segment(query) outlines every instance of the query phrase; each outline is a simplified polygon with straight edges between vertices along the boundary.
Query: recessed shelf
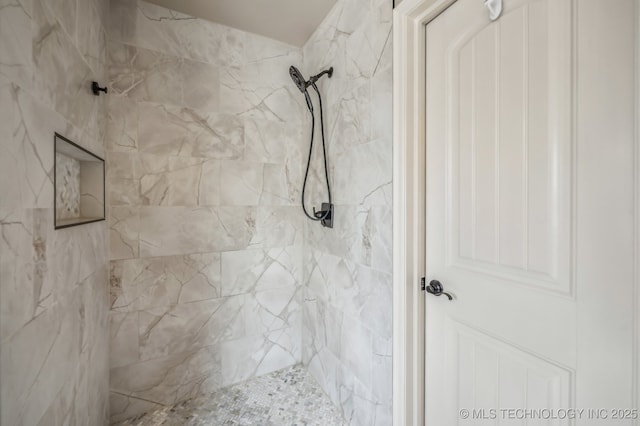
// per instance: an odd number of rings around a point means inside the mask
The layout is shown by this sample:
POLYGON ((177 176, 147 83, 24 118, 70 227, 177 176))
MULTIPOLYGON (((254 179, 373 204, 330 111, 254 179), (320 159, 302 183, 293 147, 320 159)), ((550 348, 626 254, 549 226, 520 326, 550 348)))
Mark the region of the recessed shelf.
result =
POLYGON ((54 181, 55 195, 54 199, 55 229, 59 229, 89 223, 105 220, 105 168, 103 159, 83 148, 56 132, 54 140, 55 157, 54 166, 54 181))

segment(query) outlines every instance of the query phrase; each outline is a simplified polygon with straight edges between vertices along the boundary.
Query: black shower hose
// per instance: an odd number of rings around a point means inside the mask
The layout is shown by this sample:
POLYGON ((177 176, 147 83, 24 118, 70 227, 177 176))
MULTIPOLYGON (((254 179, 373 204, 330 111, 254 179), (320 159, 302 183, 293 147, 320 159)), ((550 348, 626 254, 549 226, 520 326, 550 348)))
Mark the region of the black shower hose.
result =
MULTIPOLYGON (((309 152, 302 190, 301 202, 304 213, 309 219, 316 221, 320 221, 326 218, 330 214, 330 210, 325 211, 324 214, 317 217, 309 214, 305 206, 305 194, 313 148, 315 125, 315 115, 311 107, 308 105, 312 120, 309 152)), ((321 133, 325 176, 327 188, 329 204, 332 204, 332 199, 329 180, 326 150, 323 116, 322 97, 315 83, 311 84, 317 94, 319 101, 320 115, 321 133)))

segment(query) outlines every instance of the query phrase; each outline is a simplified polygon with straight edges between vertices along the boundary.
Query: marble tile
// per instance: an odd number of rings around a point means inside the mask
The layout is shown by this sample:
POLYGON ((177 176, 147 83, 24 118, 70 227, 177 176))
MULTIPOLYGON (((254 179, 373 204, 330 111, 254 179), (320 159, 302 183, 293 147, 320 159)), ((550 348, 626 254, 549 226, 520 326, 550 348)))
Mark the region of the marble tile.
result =
MULTIPOLYGON (((298 170, 302 166, 304 146, 308 142, 306 134, 299 124, 288 124, 265 120, 247 118, 244 121, 244 159, 248 161, 263 163, 286 164, 292 166, 297 165, 298 170)), ((295 176, 300 176, 299 172, 295 176)))
POLYGON ((134 412, 134 408, 146 410, 150 408, 149 404, 138 404, 133 400, 127 401, 126 397, 130 397, 143 400, 153 404, 170 405, 197 395, 213 391, 219 388, 222 384, 220 354, 216 345, 151 360, 111 368, 110 377, 111 392, 125 397, 120 398, 113 410, 112 421, 132 416, 141 412, 134 412))
POLYGON ((307 291, 304 306, 303 318, 304 338, 308 339, 305 346, 309 351, 304 359, 306 365, 314 355, 322 350, 329 350, 334 357, 340 357, 342 344, 341 333, 344 315, 340 310, 334 307, 326 301, 310 292, 307 291))
POLYGON ((109 258, 112 260, 133 258, 139 256, 139 227, 140 223, 139 208, 135 207, 119 206, 112 206, 109 210, 109 233, 110 245, 109 258))
MULTIPOLYGON (((340 408, 347 422, 351 424, 391 424, 391 374, 390 369, 391 309, 392 221, 391 114, 392 86, 391 5, 381 0, 341 0, 334 8, 303 48, 304 66, 309 74, 332 64, 335 68, 334 77, 323 82, 322 90, 328 127, 329 163, 335 208, 334 228, 330 230, 309 224, 305 228, 305 254, 303 280, 305 284, 303 311, 303 360, 323 389, 340 408)), ((324 197, 321 155, 312 162, 308 200, 313 204, 324 197)))
MULTIPOLYGON (((8 0, 0 2, 0 170, 0 343, 0 423, 39 425, 64 424, 106 424, 108 415, 108 350, 107 227, 105 222, 54 231, 53 148, 53 132, 61 133, 100 155, 105 154, 102 143, 104 102, 90 94, 89 81, 107 73, 104 61, 91 69, 79 45, 77 23, 87 16, 76 6, 76 1, 8 0)), ((103 39, 96 42, 104 52, 103 39)))
POLYGON ((236 205, 241 206, 258 205, 262 195, 263 181, 263 165, 260 163, 250 163, 234 161, 222 163, 220 169, 221 179, 224 179, 224 186, 221 188, 220 201, 222 205, 236 205))
POLYGON ((49 10, 44 0, 33 0, 32 6, 34 30, 33 41, 34 91, 59 113, 81 130, 94 121, 89 119, 101 101, 91 93, 90 84, 94 75, 75 46, 73 39, 63 31, 59 23, 49 10))
POLYGON ((233 341, 226 342, 220 345, 223 383, 229 385, 241 382, 283 368, 297 364, 300 359, 299 329, 283 329, 265 335, 253 336, 233 341))
POLYGON ((392 389, 392 338, 382 338, 374 336, 373 343, 373 388, 373 395, 375 399, 388 407, 392 405, 393 394, 392 389))
POLYGON ((109 343, 108 292, 104 285, 107 273, 102 264, 97 270, 80 284, 81 300, 81 307, 78 313, 80 320, 82 336, 80 347, 80 365, 91 367, 80 369, 76 382, 75 417, 79 423, 88 424, 103 424, 108 421, 109 414, 108 397, 109 353, 109 343))
POLYGON ((100 77, 100 80, 104 80, 107 76, 105 71, 107 59, 106 56, 106 34, 100 16, 100 12, 96 1, 77 1, 77 38, 78 48, 86 62, 96 75, 100 77))
POLYGON ((260 377, 252 380, 183 402, 171 407, 167 407, 145 415, 135 417, 117 424, 123 426, 133 425, 144 426, 154 426, 164 424, 182 424, 186 425, 207 424, 211 425, 234 424, 258 424, 271 426, 289 424, 322 425, 342 426, 346 424, 338 411, 331 403, 313 378, 303 367, 295 366, 260 377))
POLYGON ((343 364, 339 372, 339 389, 340 405, 342 409, 342 413, 346 420, 351 423, 371 425, 376 424, 376 416, 378 413, 378 408, 372 397, 370 388, 366 385, 359 381, 357 376, 347 367, 343 364))
POLYGON ((391 272, 392 248, 392 206, 374 206, 366 208, 346 205, 335 205, 334 210, 335 217, 333 231, 318 227, 308 227, 305 236, 305 240, 311 247, 382 271, 391 272))
POLYGON ((247 336, 253 336, 264 335, 269 332, 286 328, 296 327, 300 323, 301 317, 301 302, 300 304, 301 292, 295 287, 286 287, 256 292, 245 295, 242 301, 242 307, 245 320, 245 331, 247 336))
POLYGON ((371 133, 372 139, 379 139, 387 141, 391 141, 393 136, 392 133, 393 102, 392 97, 392 88, 390 83, 392 80, 392 68, 391 67, 379 72, 371 81, 371 133))
POLYGON ((125 95, 134 100, 163 103, 171 105, 182 105, 183 100, 181 71, 183 60, 177 57, 165 55, 151 50, 115 43, 109 43, 109 81, 112 92, 119 95, 125 95))
POLYGON ((163 155, 237 159, 242 157, 244 148, 244 130, 241 120, 227 114, 203 113, 192 109, 167 106, 159 104, 141 103, 139 107, 138 143, 140 152, 163 155))
MULTIPOLYGON (((13 176, 17 176, 24 173, 24 163, 20 154, 21 149, 20 144, 13 138, 15 106, 14 97, 15 92, 14 87, 4 76, 0 76, 0 137, 4 141, 0 146, 0 180, 7 183, 13 176)), ((22 205, 22 197, 20 185, 0 185, 0 207, 13 207, 22 205)))
POLYGON ((137 1, 123 0, 110 0, 108 6, 108 12, 106 28, 109 39, 109 45, 115 42, 131 44, 135 42, 136 16, 137 1))
POLYGON ((181 74, 183 82, 183 94, 185 106, 198 110, 210 112, 219 111, 219 74, 218 67, 206 63, 187 60, 185 60, 182 67, 181 74))
POLYGON ((124 311, 131 312, 161 306, 167 306, 179 303, 186 303, 211 299, 221 296, 220 255, 216 253, 205 253, 157 258, 139 259, 133 259, 111 262, 111 305, 112 311, 124 311))
MULTIPOLYGON (((393 47, 392 37, 393 5, 385 0, 373 0, 371 17, 373 23, 371 27, 372 31, 370 36, 372 41, 371 43, 373 52, 377 57, 377 63, 373 73, 375 77, 381 72, 388 71, 392 66, 392 45, 393 47)), ((386 77, 383 84, 390 88, 392 81, 390 77, 386 77)))
MULTIPOLYGON (((220 74, 220 109, 247 118, 270 120, 283 123, 302 122, 305 116, 304 99, 295 86, 285 80, 279 82, 263 78, 264 73, 268 72, 268 67, 261 63, 254 63, 240 68, 224 68, 220 74)), ((287 76, 283 72, 281 76, 287 76)))
POLYGON ((123 421, 130 418, 135 418, 145 413, 152 412, 163 409, 164 405, 141 399, 111 391, 109 399, 110 417, 110 423, 115 425, 115 422, 123 421))
POLYGON ((7 339, 22 328, 33 318, 39 298, 38 288, 34 283, 34 266, 36 258, 34 254, 33 215, 28 211, 20 209, 10 209, 0 207, 0 231, 2 235, 0 242, 0 281, 2 285, 0 289, 0 341, 4 343, 7 339))
POLYGON ((259 250, 244 250, 221 253, 221 293, 225 296, 263 290, 286 287, 295 287, 301 280, 301 255, 299 246, 259 250))
POLYGON ((123 366, 140 361, 139 332, 138 327, 138 318, 139 312, 122 312, 110 311, 109 332, 110 332, 109 347, 109 365, 111 368, 123 366))
POLYGON ((256 207, 144 207, 140 208, 140 257, 154 257, 201 252, 224 251, 246 248, 255 234, 260 218, 256 216, 256 207))
POLYGON ((371 138, 371 105, 370 86, 366 83, 342 95, 334 107, 338 109, 335 119, 331 122, 331 126, 329 134, 331 135, 331 144, 330 151, 332 155, 338 158, 346 151, 354 146, 368 142, 371 138))
POLYGON ((50 0, 43 4, 45 4, 49 9, 51 13, 60 24, 61 27, 71 40, 76 40, 77 28, 78 7, 76 0, 50 0))
POLYGON ((251 248, 264 248, 302 245, 303 239, 303 219, 299 207, 287 206, 261 206, 257 208, 255 227, 255 231, 248 245, 251 248))
POLYGON ((18 85, 28 90, 32 87, 33 73, 33 63, 31 29, 31 0, 1 0, 0 5, 0 73, 18 85))
POLYGON ((64 384, 67 377, 72 376, 78 364, 80 334, 79 323, 74 320, 78 312, 78 296, 71 298, 66 306, 59 305, 55 308, 46 310, 12 336, 9 341, 4 341, 0 350, 0 371, 2 375, 3 384, 1 388, 3 408, 1 415, 2 424, 37 424, 58 392, 64 384))
POLYGON ((361 232, 361 238, 357 239, 352 249, 353 258, 360 263, 388 273, 392 273, 392 218, 393 214, 391 205, 375 206, 368 209, 361 209, 358 216, 361 232))
POLYGON ((392 173, 389 159, 391 155, 391 148, 386 140, 379 139, 347 150, 344 154, 335 159, 335 199, 337 204, 359 204, 364 206, 379 205, 390 205, 392 200, 391 189, 392 173))
POLYGON ((280 43, 270 39, 206 21, 198 19, 142 1, 134 2, 120 0, 112 2, 111 15, 110 36, 120 42, 132 44, 167 54, 223 66, 242 66, 252 61, 272 58, 298 51, 295 47, 280 43))
POLYGON ((109 192, 109 203, 113 206, 136 206, 141 204, 140 183, 141 168, 140 159, 138 155, 122 152, 109 152, 107 158, 107 163, 106 167, 109 192))
POLYGON ((52 147, 53 135, 56 131, 62 134, 69 134, 70 130, 64 119, 18 87, 13 86, 13 101, 14 106, 13 121, 13 138, 6 148, 15 163, 12 167, 16 173, 13 177, 22 176, 20 181, 22 203, 22 207, 37 207, 48 208, 53 206, 54 193, 53 188, 53 166, 54 156, 52 147))
POLYGON ((138 120, 138 114, 137 103, 131 101, 125 96, 118 96, 112 93, 108 99, 108 109, 107 107, 108 118, 105 138, 107 149, 112 152, 124 151, 125 152, 133 152, 137 151, 138 120))
POLYGON ((243 315, 243 297, 230 297, 230 298, 218 299, 162 307, 152 308, 139 312, 139 330, 140 356, 141 360, 150 360, 202 347, 209 346, 221 341, 236 339, 245 335, 245 327, 243 315))
POLYGON ((329 397, 333 404, 337 405, 342 413, 343 409, 341 405, 342 401, 340 392, 341 378, 341 365, 338 358, 331 352, 326 349, 322 349, 316 352, 306 364, 310 373, 320 385, 324 392, 329 397))
POLYGON ((219 163, 215 160, 208 160, 203 158, 181 157, 170 157, 144 154, 140 156, 141 169, 140 178, 141 201, 143 205, 172 206, 183 206, 214 205, 219 204, 217 199, 219 195, 220 179, 219 163))

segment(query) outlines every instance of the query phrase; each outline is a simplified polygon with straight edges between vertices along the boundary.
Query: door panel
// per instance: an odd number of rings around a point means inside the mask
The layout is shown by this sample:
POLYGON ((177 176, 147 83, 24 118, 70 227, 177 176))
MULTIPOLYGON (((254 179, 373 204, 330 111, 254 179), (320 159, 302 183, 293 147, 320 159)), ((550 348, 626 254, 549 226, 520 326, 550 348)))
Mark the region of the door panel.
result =
MULTIPOLYGON (((599 2, 595 0, 504 0, 502 17, 491 23, 482 0, 459 0, 426 26, 426 280, 438 279, 455 300, 426 294, 426 415, 427 425, 486 424, 573 424, 567 419, 538 419, 525 422, 491 418, 461 419, 460 409, 630 408, 632 382, 634 265, 633 237, 634 63, 634 1, 599 2), (616 115, 593 105, 607 105, 616 115)), ((597 424, 603 420, 582 418, 576 424, 597 424)), ((615 424, 632 424, 630 418, 615 424)))
POLYGON ((509 282, 541 287, 567 294, 571 293, 571 270, 570 235, 572 150, 571 91, 556 88, 571 86, 571 23, 570 0, 538 1, 512 3, 498 22, 489 25, 477 26, 449 46, 446 55, 450 70, 445 76, 445 101, 450 112, 449 128, 445 136, 448 153, 447 200, 453 216, 445 242, 450 248, 447 264, 505 279, 509 282), (559 122, 548 119, 551 113, 568 118, 559 122), (548 46, 551 39, 555 47, 548 46))

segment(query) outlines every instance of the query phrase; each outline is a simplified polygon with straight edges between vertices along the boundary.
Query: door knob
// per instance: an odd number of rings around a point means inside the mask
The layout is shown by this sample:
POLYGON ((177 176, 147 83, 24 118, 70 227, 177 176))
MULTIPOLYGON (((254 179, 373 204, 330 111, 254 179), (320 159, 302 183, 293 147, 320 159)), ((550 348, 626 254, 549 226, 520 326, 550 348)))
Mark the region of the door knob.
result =
POLYGON ((441 283, 437 280, 432 280, 426 288, 427 292, 436 296, 446 295, 447 296, 449 300, 453 300, 453 298, 450 294, 443 291, 443 287, 441 283))

